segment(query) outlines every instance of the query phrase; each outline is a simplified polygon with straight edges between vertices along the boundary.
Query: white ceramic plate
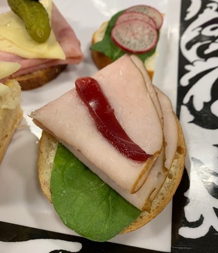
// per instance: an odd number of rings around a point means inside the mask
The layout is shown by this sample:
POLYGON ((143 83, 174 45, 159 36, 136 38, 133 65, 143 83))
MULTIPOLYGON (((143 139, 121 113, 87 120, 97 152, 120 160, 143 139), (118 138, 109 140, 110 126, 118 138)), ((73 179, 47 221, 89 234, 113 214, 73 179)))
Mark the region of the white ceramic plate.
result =
MULTIPOLYGON (((53 0, 74 30, 81 43, 81 47, 85 57, 83 62, 77 66, 68 66, 67 70, 56 79, 43 87, 30 91, 22 91, 22 105, 24 112, 24 118, 20 126, 16 132, 4 158, 0 168, 0 220, 12 223, 19 224, 54 231, 70 234, 75 234, 74 232, 66 228, 59 220, 53 209, 52 205, 47 201, 41 192, 37 178, 37 163, 38 141, 42 131, 34 125, 29 117, 29 113, 63 94, 74 86, 74 80, 80 76, 89 76, 94 74, 97 70, 91 59, 89 49, 92 35, 102 22, 107 20, 115 13, 125 8, 138 4, 147 4, 155 7, 165 14, 167 10, 167 0, 133 0, 114 0, 110 1, 96 0, 82 0, 78 1, 66 0, 53 0)), ((114 242, 146 248, 154 249, 164 251, 170 251, 171 243, 171 204, 157 218, 141 229, 128 235, 118 236, 112 240, 114 242)), ((161 62, 166 56, 162 47, 166 44, 167 36, 167 27, 166 20, 162 30, 161 39, 159 46, 159 63, 156 70, 155 82, 158 86, 159 80, 162 80, 164 73, 161 68, 161 62)), ((9 10, 6 0, 1 0, 0 13, 9 10)))

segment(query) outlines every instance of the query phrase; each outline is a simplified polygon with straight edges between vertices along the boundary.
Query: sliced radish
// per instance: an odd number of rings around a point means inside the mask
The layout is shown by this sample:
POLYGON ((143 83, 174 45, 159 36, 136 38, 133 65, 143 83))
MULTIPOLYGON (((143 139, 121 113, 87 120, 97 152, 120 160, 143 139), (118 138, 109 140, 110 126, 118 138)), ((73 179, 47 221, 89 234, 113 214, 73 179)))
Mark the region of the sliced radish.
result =
POLYGON ((144 5, 135 5, 137 6, 133 6, 125 10, 125 12, 136 12, 143 13, 147 15, 153 19, 156 25, 156 29, 160 29, 160 28, 162 25, 163 21, 163 17, 161 13, 156 9, 150 6, 144 5))
POLYGON ((121 23, 115 26, 114 27, 111 32, 111 36, 113 41, 120 47, 124 50, 130 53, 144 53, 154 48, 157 43, 158 35, 157 31, 150 25, 146 22, 139 20, 129 20, 121 23))
POLYGON ((135 12, 125 12, 119 16, 115 24, 116 25, 117 25, 125 21, 130 20, 136 19, 141 20, 146 22, 156 29, 156 25, 153 19, 147 15, 143 13, 135 12))

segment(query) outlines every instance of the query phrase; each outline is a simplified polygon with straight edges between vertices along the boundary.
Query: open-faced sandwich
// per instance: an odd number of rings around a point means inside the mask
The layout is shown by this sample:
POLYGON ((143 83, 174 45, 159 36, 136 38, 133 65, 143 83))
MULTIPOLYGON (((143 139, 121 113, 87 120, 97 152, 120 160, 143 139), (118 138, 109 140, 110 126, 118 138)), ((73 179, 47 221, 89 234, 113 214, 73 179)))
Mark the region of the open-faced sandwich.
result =
POLYGON ((17 81, 15 80, 8 79, 9 76, 20 68, 20 64, 9 62, 0 62, 0 78, 3 82, 2 84, 0 81, 0 164, 2 160, 9 144, 14 133, 20 122, 22 118, 23 113, 21 107, 21 89, 17 81))
POLYGON ((68 64, 77 64, 81 62, 83 58, 79 42, 72 28, 65 19, 51 0, 31 1, 33 0, 7 0, 12 10, 0 15, 0 60, 13 62, 17 62, 22 66, 17 72, 12 75, 20 84, 22 89, 25 90, 32 89, 43 85, 55 78, 63 71, 68 64))
POLYGON ((103 23, 101 25, 94 33, 92 37, 92 42, 91 51, 92 57, 96 65, 100 69, 127 53, 137 55, 143 62, 151 78, 153 77, 154 71, 155 60, 157 56, 156 47, 159 39, 160 31, 163 21, 163 15, 156 9, 147 5, 136 5, 115 14, 110 20, 103 23))
POLYGON ((30 114, 36 124, 44 130, 40 141, 38 166, 40 183, 43 191, 47 197, 53 204, 56 211, 64 224, 81 235, 95 241, 106 241, 118 234, 132 231, 146 224, 161 212, 173 196, 180 182, 183 173, 186 148, 181 127, 177 118, 173 111, 170 100, 156 87, 152 83, 142 61, 136 56, 124 55, 91 77, 80 77, 75 82, 75 87, 57 99, 30 114))

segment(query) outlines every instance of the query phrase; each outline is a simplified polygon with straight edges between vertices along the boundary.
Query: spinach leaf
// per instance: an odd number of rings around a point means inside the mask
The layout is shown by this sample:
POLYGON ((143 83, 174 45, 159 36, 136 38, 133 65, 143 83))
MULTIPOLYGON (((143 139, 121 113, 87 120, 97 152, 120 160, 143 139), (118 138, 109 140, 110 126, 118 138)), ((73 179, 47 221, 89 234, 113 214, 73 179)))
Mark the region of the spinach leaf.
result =
MULTIPOLYGON (((119 58, 125 54, 129 54, 129 53, 125 51, 118 46, 114 43, 111 37, 111 32, 115 24, 117 19, 124 11, 124 10, 117 13, 113 16, 112 17, 108 23, 107 29, 106 29, 104 37, 102 40, 94 44, 90 47, 91 50, 96 51, 102 53, 107 56, 113 61, 117 60, 119 58)), ((156 47, 151 50, 145 53, 141 54, 136 54, 143 62, 153 54, 155 53, 156 47)))
POLYGON ((141 211, 136 208, 125 200, 93 173, 70 152, 66 148, 59 144, 55 157, 51 179, 51 184, 52 200, 54 207, 60 218, 66 226, 72 229, 82 236, 95 241, 105 241, 110 239, 118 234, 140 215, 141 211))

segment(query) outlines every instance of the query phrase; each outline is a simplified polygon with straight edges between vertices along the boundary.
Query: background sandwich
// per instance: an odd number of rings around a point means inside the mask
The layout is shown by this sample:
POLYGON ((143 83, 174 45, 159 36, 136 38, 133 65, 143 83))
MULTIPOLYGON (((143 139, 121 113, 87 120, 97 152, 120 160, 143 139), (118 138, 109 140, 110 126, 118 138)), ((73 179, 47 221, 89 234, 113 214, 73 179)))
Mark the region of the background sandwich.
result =
POLYGON ((72 27, 67 22, 57 8, 52 2, 52 0, 33 1, 29 0, 21 1, 13 0, 9 0, 11 8, 15 6, 15 10, 20 10, 22 15, 18 15, 19 11, 15 13, 12 11, 7 12, 0 15, 1 28, 0 33, 0 37, 1 41, 0 46, 0 59, 4 59, 4 61, 17 62, 21 65, 21 68, 11 76, 17 80, 18 80, 23 90, 32 89, 43 85, 55 78, 63 71, 68 64, 78 64, 82 61, 83 57, 80 47, 80 43, 72 27), (27 27, 27 23, 30 22, 31 12, 33 12, 33 22, 35 22, 34 27, 41 22, 43 27, 43 22, 49 22, 50 27, 49 36, 45 41, 39 42, 30 37, 27 27), (41 8, 44 8, 45 13, 43 17, 41 8), (10 26, 6 25, 10 22, 10 26))
POLYGON ((156 49, 163 21, 163 15, 156 9, 147 5, 137 5, 128 8, 117 13, 108 21, 102 23, 98 29, 94 33, 92 37, 91 55, 97 67, 100 69, 106 66, 126 53, 135 54, 142 60, 151 78, 153 77, 154 71, 155 60, 158 55, 156 49))

